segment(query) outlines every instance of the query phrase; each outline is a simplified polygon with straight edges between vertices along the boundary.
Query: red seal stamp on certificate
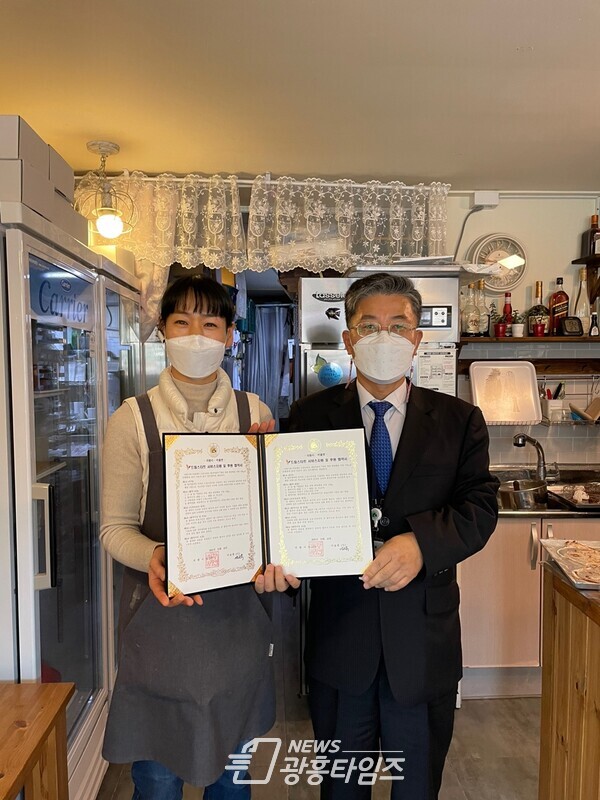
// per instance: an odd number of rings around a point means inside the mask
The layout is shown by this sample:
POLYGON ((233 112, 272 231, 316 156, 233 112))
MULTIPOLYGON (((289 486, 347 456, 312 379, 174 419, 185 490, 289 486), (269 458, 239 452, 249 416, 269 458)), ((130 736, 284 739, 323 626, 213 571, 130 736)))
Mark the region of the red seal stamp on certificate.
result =
POLYGON ((209 551, 204 555, 205 567, 207 569, 214 569, 219 568, 220 559, 219 558, 220 555, 218 551, 209 551))
POLYGON ((324 553, 324 544, 323 540, 311 540, 309 543, 309 555, 316 558, 323 557, 324 553))

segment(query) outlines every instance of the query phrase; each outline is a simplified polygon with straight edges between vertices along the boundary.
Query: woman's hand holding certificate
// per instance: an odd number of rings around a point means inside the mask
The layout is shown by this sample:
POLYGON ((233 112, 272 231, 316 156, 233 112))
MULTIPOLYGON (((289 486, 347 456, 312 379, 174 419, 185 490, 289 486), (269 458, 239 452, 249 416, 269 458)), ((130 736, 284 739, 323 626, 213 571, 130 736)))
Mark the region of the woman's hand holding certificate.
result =
POLYGON ((165 547, 161 545, 155 548, 149 563, 148 574, 148 580, 150 589, 160 604, 166 607, 174 607, 179 605, 192 606, 196 603, 200 605, 204 604, 200 593, 192 596, 187 596, 180 592, 176 592, 173 596, 169 597, 165 590, 165 547))

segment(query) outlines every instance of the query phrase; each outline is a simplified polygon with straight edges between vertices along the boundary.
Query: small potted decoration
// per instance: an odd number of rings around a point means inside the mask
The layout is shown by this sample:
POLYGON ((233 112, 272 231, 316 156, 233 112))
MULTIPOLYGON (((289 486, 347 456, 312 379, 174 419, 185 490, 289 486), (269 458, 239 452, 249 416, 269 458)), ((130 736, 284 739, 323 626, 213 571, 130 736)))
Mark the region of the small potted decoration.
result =
POLYGON ((507 333, 507 321, 505 315, 497 313, 493 315, 492 320, 493 329, 495 338, 502 338, 506 337, 507 333))
POLYGON ((512 336, 518 338, 524 337, 525 321, 524 316, 515 310, 512 315, 512 336))
POLYGON ((545 323, 541 317, 541 316, 536 317, 532 327, 533 327, 533 335, 537 337, 543 337, 545 334, 545 323))

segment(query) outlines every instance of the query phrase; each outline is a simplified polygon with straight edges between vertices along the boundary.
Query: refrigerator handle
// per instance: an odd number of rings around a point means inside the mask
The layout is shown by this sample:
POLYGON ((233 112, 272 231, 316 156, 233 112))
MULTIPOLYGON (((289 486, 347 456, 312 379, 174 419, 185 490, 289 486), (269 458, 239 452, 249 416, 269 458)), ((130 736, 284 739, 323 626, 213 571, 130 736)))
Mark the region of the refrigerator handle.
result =
POLYGON ((43 562, 45 566, 44 571, 37 570, 34 576, 34 590, 42 590, 52 588, 56 586, 55 564, 54 551, 55 534, 53 522, 53 488, 51 484, 43 483, 34 483, 32 487, 32 498, 34 502, 41 502, 43 506, 43 551, 44 555, 43 562))

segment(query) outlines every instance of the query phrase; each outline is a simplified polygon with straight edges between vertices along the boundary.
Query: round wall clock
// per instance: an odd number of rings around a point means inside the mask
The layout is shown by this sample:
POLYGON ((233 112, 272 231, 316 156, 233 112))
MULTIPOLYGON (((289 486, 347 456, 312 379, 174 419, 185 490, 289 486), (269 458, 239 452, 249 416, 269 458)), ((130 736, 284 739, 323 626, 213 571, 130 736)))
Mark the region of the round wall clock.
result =
POLYGON ((469 247, 466 256, 466 261, 472 263, 496 265, 498 269, 494 275, 482 275, 487 289, 498 292, 509 291, 518 285, 523 277, 527 266, 527 256, 523 245, 511 235, 495 233, 479 237, 469 247))

